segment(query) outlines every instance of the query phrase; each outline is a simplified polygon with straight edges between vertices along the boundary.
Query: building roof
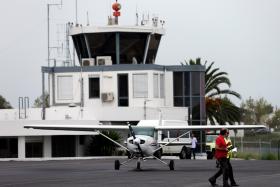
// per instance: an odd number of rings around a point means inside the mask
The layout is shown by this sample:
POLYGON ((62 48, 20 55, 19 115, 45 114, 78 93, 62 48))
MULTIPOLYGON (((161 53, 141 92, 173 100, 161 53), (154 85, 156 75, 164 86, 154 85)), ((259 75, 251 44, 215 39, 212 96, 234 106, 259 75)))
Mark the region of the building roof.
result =
POLYGON ((71 27, 70 31, 70 35, 75 35, 89 33, 101 33, 116 32, 120 32, 139 33, 148 33, 164 35, 165 33, 165 29, 161 27, 142 26, 127 26, 113 25, 110 25, 106 26, 101 26, 103 27, 97 26, 99 27, 93 26, 79 26, 71 27))

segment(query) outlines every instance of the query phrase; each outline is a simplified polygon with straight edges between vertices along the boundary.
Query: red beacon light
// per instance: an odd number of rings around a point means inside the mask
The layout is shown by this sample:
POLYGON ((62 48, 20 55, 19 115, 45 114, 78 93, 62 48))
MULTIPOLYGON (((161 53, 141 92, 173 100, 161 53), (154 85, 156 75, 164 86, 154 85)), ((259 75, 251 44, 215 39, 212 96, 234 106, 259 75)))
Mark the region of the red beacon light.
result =
POLYGON ((113 16, 118 17, 121 15, 119 11, 121 8, 121 3, 120 5, 117 1, 112 5, 112 9, 116 12, 113 12, 113 16))

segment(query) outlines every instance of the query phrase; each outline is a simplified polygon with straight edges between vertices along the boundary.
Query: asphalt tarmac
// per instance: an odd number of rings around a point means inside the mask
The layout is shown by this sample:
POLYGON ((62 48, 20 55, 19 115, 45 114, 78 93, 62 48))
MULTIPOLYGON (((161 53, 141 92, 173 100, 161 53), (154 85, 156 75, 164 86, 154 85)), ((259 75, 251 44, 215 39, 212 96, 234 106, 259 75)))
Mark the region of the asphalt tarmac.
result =
MULTIPOLYGON (((215 160, 175 160, 175 171, 170 171, 168 167, 153 159, 141 163, 141 170, 136 170, 136 160, 134 160, 126 166, 121 166, 120 170, 114 170, 114 159, 92 159, 90 160, 70 160, 48 161, 10 161, 0 162, 0 186, 13 186, 44 187, 61 186, 74 187, 78 186, 119 187, 143 187, 147 186, 158 187, 210 187, 210 184, 207 179, 216 172, 215 160)), ((232 164, 236 181, 240 186, 247 187, 276 187, 280 186, 280 161, 238 160, 232 160, 232 164)), ((216 183, 222 184, 221 177, 216 183)))

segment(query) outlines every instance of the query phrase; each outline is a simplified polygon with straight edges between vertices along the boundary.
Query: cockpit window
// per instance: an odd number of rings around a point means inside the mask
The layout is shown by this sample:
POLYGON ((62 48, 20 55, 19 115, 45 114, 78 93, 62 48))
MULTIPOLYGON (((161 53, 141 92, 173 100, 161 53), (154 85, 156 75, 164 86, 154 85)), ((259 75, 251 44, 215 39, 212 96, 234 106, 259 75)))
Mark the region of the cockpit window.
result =
POLYGON ((144 135, 152 137, 154 137, 154 133, 155 129, 151 127, 132 127, 135 134, 136 135, 144 135))

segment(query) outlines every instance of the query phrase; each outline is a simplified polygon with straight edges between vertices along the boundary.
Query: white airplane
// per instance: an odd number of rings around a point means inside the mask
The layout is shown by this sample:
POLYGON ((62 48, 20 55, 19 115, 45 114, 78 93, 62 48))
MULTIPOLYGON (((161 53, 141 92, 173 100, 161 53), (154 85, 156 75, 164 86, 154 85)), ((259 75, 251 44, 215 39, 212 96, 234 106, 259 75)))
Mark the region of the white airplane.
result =
POLYGON ((246 129, 265 128, 265 125, 195 125, 189 126, 186 121, 170 120, 141 120, 136 126, 126 125, 101 125, 103 124, 95 125, 63 125, 61 124, 43 125, 38 124, 34 125, 25 125, 24 128, 28 128, 48 130, 57 130, 80 131, 97 131, 101 135, 106 138, 128 151, 129 155, 129 159, 121 163, 119 160, 115 160, 115 170, 119 170, 121 165, 126 166, 127 163, 136 158, 137 160, 137 169, 140 169, 140 165, 141 161, 151 157, 156 159, 162 163, 168 166, 170 170, 174 170, 174 159, 167 163, 161 159, 160 150, 164 147, 169 145, 175 143, 176 139, 188 134, 190 130, 195 130, 199 131, 206 130, 218 130, 223 128, 232 129, 246 129), (186 130, 186 132, 178 136, 178 137, 171 141, 162 145, 157 141, 156 137, 159 130, 186 130), (125 130, 130 131, 131 136, 126 139, 125 146, 115 141, 109 137, 103 134, 100 130, 125 130))

